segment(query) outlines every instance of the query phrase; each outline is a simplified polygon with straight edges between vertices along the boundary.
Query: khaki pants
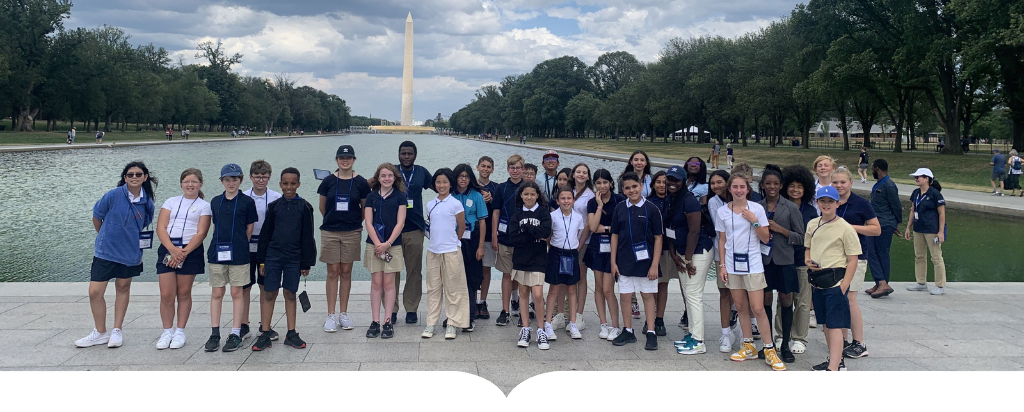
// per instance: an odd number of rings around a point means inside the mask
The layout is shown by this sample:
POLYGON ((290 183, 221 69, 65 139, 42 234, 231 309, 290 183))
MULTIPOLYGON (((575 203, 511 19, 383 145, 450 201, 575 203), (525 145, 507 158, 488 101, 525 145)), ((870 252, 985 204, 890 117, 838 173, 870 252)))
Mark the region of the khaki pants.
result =
POLYGON ((427 275, 426 280, 427 286, 428 308, 427 318, 425 325, 438 325, 443 297, 446 302, 445 309, 449 325, 461 328, 469 327, 470 322, 468 309, 469 295, 461 249, 453 252, 438 254, 427 251, 427 275))
POLYGON ((685 272, 679 274, 679 278, 682 285, 686 309, 688 316, 689 326, 689 330, 695 340, 704 341, 704 332, 703 295, 708 271, 712 262, 712 256, 710 250, 706 250, 701 254, 694 254, 692 257, 693 263, 696 268, 696 274, 691 277, 685 272))
POLYGON ((934 239, 938 234, 926 234, 914 232, 913 237, 915 253, 915 276, 918 284, 925 284, 927 281, 927 269, 926 252, 931 255, 931 260, 934 267, 934 281, 936 287, 944 287, 946 282, 946 272, 942 255, 941 245, 934 243, 934 239))
MULTIPOLYGON (((794 294, 794 311, 793 324, 791 332, 791 340, 807 343, 807 337, 810 317, 809 314, 811 307, 811 285, 809 284, 806 266, 797 266, 797 272, 800 291, 794 294)), ((776 310, 774 322, 774 328, 777 336, 782 336, 782 329, 781 310, 776 310)))
MULTIPOLYGON (((418 230, 402 234, 402 248, 406 272, 406 283, 401 295, 406 312, 416 313, 422 297, 422 276, 423 242, 424 236, 423 231, 418 230)), ((395 273, 395 284, 397 288, 400 283, 401 273, 395 273)), ((398 294, 396 293, 394 310, 397 312, 399 307, 398 294)))

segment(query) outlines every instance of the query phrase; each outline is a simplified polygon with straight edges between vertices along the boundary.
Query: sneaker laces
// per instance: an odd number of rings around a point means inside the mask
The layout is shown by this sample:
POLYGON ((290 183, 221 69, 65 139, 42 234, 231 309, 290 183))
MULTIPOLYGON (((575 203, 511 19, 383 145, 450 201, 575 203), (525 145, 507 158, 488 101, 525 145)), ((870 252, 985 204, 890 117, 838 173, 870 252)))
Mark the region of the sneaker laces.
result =
POLYGON ((545 332, 542 331, 538 333, 538 338, 537 336, 538 343, 546 343, 548 342, 547 335, 545 332))
POLYGON ((528 340, 530 331, 526 328, 522 328, 521 330, 520 337, 520 341, 527 340, 528 340))

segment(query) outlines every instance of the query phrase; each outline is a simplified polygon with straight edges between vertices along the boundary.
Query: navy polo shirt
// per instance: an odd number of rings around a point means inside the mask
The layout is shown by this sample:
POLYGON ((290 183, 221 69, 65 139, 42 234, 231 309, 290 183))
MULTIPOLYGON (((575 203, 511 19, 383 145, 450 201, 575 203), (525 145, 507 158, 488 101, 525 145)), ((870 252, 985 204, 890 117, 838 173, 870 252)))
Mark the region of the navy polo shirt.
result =
MULTIPOLYGON (((481 194, 482 195, 484 191, 491 193, 494 197, 499 184, 493 181, 489 181, 486 185, 482 185, 482 189, 481 194)), ((488 228, 485 232, 485 242, 492 242, 492 231, 488 228)), ((491 206, 489 203, 488 207, 490 210, 491 206)), ((488 225, 492 224, 488 221, 488 225)), ((492 199, 492 205, 493 203, 493 197, 492 199)))
MULTIPOLYGON (((515 199, 519 186, 523 181, 514 184, 510 179, 499 185, 492 193, 492 199, 491 206, 492 214, 499 214, 499 221, 503 219, 510 223, 513 215, 516 211, 516 201, 515 199)), ((506 233, 498 232, 498 240, 500 244, 512 247, 511 237, 506 228, 506 233)))
MULTIPOLYGON (((812 220, 818 217, 818 211, 811 203, 801 203, 799 208, 805 227, 812 220)), ((805 247, 802 243, 793 245, 795 262, 797 267, 805 266, 805 247)), ((795 199, 799 202, 802 202, 802 199, 795 199)))
POLYGON ((399 167, 399 171, 405 180, 407 201, 412 200, 412 208, 407 208, 406 218, 403 233, 422 230, 426 227, 423 212, 422 192, 427 189, 433 189, 432 180, 432 173, 422 166, 414 165, 411 171, 407 171, 399 167))
MULTIPOLYGON (((836 210, 836 214, 851 225, 865 225, 867 221, 877 217, 869 202, 865 199, 853 193, 851 193, 847 202, 839 206, 836 210)), ((862 250, 866 250, 865 242, 866 238, 864 235, 858 234, 862 250)), ((866 260, 866 255, 862 254, 858 256, 860 260, 866 260)))
POLYGON ((323 222, 319 229, 334 232, 361 230, 363 217, 362 209, 358 204, 370 193, 370 188, 366 179, 361 176, 356 176, 352 179, 341 179, 332 174, 323 180, 317 190, 318 195, 326 197, 325 208, 326 213, 323 217, 323 222), (349 195, 348 211, 337 211, 336 200, 339 195, 349 195))
MULTIPOLYGON (((617 205, 620 203, 626 202, 627 198, 622 195, 613 193, 608 202, 606 202, 602 208, 603 212, 601 215, 599 223, 603 226, 611 226, 614 212, 617 205)), ((600 251, 600 238, 604 233, 592 233, 590 241, 586 247, 596 253, 600 251)), ((597 202, 596 198, 591 198, 587 204, 587 218, 589 222, 589 215, 597 212, 597 202)))
MULTIPOLYGON (((691 193, 682 194, 682 206, 677 206, 675 212, 670 218, 668 226, 674 230, 676 238, 673 242, 676 253, 685 257, 686 252, 689 228, 689 223, 686 215, 690 213, 701 213, 701 206, 699 200, 691 193)), ((696 254, 712 248, 712 241, 710 235, 701 229, 698 235, 698 242, 694 252, 696 254)))
POLYGON ((653 193, 651 195, 647 196, 646 200, 651 203, 658 207, 661 212, 664 223, 668 223, 669 219, 667 219, 668 213, 668 196, 664 197, 659 197, 653 193))
POLYGON ((913 228, 913 232, 928 234, 935 234, 939 233, 939 220, 938 207, 945 206, 945 200, 939 191, 933 188, 929 188, 922 197, 920 188, 913 190, 910 199, 913 205, 912 214, 915 210, 918 214, 918 219, 914 219, 913 228))
POLYGON ((621 275, 632 277, 646 277, 653 263, 655 236, 663 234, 663 223, 660 212, 656 206, 645 201, 639 206, 630 206, 628 200, 621 202, 615 206, 611 226, 611 231, 618 236, 616 263, 621 275), (638 262, 631 244, 645 242, 647 247, 649 258, 638 262))
POLYGON ((208 264, 243 265, 250 263, 249 242, 247 235, 247 226, 258 221, 258 216, 255 201, 239 192, 232 200, 226 200, 224 194, 218 195, 210 202, 212 214, 213 237, 207 252, 208 264), (217 246, 221 243, 230 243, 232 247, 232 261, 218 262, 217 246), (234 222, 230 221, 234 216, 234 222))
MULTIPOLYGON (((408 198, 405 193, 394 189, 393 192, 385 199, 381 197, 379 191, 372 191, 368 196, 365 203, 365 209, 372 209, 372 218, 371 227, 376 228, 380 225, 384 225, 384 239, 378 239, 382 242, 386 242, 397 225, 399 208, 407 208, 407 202, 408 198)), ((396 246, 401 245, 402 236, 398 236, 392 244, 392 246, 396 246)), ((373 244, 371 238, 367 234, 366 243, 373 244)), ((406 209, 408 214, 411 209, 406 209)), ((406 219, 406 225, 408 225, 408 219, 406 219)))

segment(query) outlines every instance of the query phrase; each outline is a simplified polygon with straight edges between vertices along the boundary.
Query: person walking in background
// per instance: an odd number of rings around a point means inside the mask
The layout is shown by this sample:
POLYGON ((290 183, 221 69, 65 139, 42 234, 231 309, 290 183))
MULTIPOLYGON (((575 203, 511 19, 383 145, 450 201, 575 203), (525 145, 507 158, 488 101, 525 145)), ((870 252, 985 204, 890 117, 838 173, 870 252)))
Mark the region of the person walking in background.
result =
POLYGON ((994 155, 991 159, 990 164, 993 167, 990 181, 993 189, 992 196, 1003 196, 1004 185, 1004 181, 1006 174, 1006 157, 1000 153, 998 149, 993 150, 994 155), (997 182, 998 184, 998 190, 997 187, 997 182))
POLYGON ((717 139, 713 147, 710 161, 715 169, 719 169, 719 158, 720 156, 721 146, 717 139))
POLYGON ((728 165, 730 169, 733 167, 734 157, 734 151, 732 147, 730 142, 730 144, 727 144, 727 159, 728 165))
POLYGON ((102 131, 97 131, 96 136, 95 134, 96 143, 98 144, 102 143, 102 140, 104 135, 102 131))
POLYGON ((862 183, 867 183, 867 177, 866 173, 869 166, 869 156, 867 152, 867 148, 865 145, 861 150, 859 157, 858 169, 858 173, 862 183))
POLYGON ((913 238, 915 253, 915 272, 916 284, 906 287, 911 291, 927 291, 927 269, 926 254, 930 254, 934 269, 934 276, 935 288, 930 291, 931 295, 941 295, 945 293, 944 288, 946 280, 946 274, 941 246, 945 241, 945 201, 941 193, 941 187, 929 168, 920 168, 911 175, 914 179, 918 188, 913 191, 910 197, 912 207, 907 227, 904 233, 904 238, 909 241, 913 238))
POLYGON ((878 181, 872 188, 870 199, 870 204, 878 219, 881 226, 881 234, 873 239, 872 245, 866 249, 867 259, 875 285, 864 291, 873 298, 881 298, 894 292, 889 283, 891 270, 890 261, 890 252, 893 235, 900 236, 898 227, 902 220, 902 210, 896 184, 888 176, 888 162, 884 159, 876 159, 872 166, 872 175, 878 181))
POLYGON ((170 141, 172 140, 173 132, 171 127, 168 127, 165 133, 166 137, 167 140, 170 141))
POLYGON ((1010 157, 1007 162, 1009 169, 1004 185, 1004 190, 1011 190, 1011 196, 1015 195, 1017 189, 1021 189, 1020 197, 1024 197, 1024 190, 1020 185, 1020 178, 1023 173, 1024 175, 1024 160, 1018 154, 1017 150, 1011 149, 1009 153, 1010 157))
POLYGON ((73 126, 69 131, 68 133, 68 137, 67 144, 72 145, 70 144, 74 144, 76 136, 76 130, 73 126))

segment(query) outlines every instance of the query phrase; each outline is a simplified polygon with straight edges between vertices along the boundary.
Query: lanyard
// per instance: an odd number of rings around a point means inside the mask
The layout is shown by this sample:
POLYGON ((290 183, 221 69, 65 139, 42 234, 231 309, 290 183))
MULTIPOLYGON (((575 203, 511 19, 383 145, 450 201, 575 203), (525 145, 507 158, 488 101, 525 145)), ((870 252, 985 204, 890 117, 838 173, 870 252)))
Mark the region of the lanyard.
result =
POLYGON ((556 179, 557 177, 558 176, 553 177, 548 175, 545 172, 545 190, 548 195, 551 195, 553 190, 552 180, 556 179))
POLYGON ((873 187, 872 191, 873 191, 878 188, 877 187, 888 179, 889 179, 889 176, 887 175, 874 184, 873 187))
MULTIPOLYGON (((338 181, 335 185, 335 198, 337 198, 339 192, 338 191, 341 181, 340 177, 337 177, 338 181)), ((351 199, 352 188, 353 189, 355 175, 350 180, 350 187, 348 191, 348 193, 351 199)), ((403 175, 404 177, 404 172, 403 175)))
POLYGON ((918 197, 916 201, 914 201, 914 211, 919 211, 919 206, 925 199, 926 201, 927 193, 919 193, 918 197))
MULTIPOLYGON (((631 227, 632 215, 629 211, 629 208, 634 206, 627 204, 627 221, 629 229, 631 245, 635 244, 633 237, 633 233, 631 227)), ((645 229, 645 246, 646 244, 646 234, 649 229, 650 217, 648 212, 648 217, 645 221, 646 226, 645 229)), ((638 208, 642 208, 646 213, 647 209, 646 204, 642 206, 635 206, 638 208)))
POLYGON ((451 196, 450 194, 449 196, 442 200, 437 200, 437 202, 430 209, 427 214, 427 221, 431 220, 432 215, 432 211, 441 204, 448 200, 451 196))
MULTIPOLYGON (((193 200, 186 211, 186 213, 182 227, 182 232, 180 237, 184 237, 184 230, 187 223, 187 219, 191 208, 198 199, 198 197, 194 200, 193 200)), ((173 224, 176 220, 177 217, 180 212, 180 207, 184 197, 182 196, 176 209, 174 219, 173 217, 171 228, 173 228, 173 224)), ((168 235, 170 236, 172 230, 168 229, 168 235)))
POLYGON ((251 188, 249 193, 249 197, 254 199, 263 199, 265 202, 265 208, 268 203, 269 197, 269 190, 266 191, 263 196, 258 196, 254 195, 254 190, 255 189, 251 188))
POLYGON ((819 220, 819 224, 818 224, 816 229, 812 233, 811 238, 813 239, 814 236, 818 230, 819 229, 826 224, 830 223, 835 220, 838 216, 838 214, 828 221, 823 223, 819 220))
MULTIPOLYGON (((845 220, 845 214, 848 212, 849 198, 848 201, 841 206, 841 207, 845 207, 843 213, 840 217, 844 218, 845 220)), ((851 195, 852 197, 852 194, 851 195)))
POLYGON ((410 175, 406 176, 405 171, 400 169, 400 171, 405 179, 407 184, 410 188, 410 193, 411 191, 412 179, 414 177, 416 168, 413 164, 412 169, 410 175))
MULTIPOLYGON (((734 203, 730 202, 729 206, 731 215, 731 229, 735 232, 735 215, 733 207, 734 207, 734 203)), ((747 240, 745 252, 749 252, 749 248, 750 240, 753 229, 751 228, 748 232, 748 240, 747 240)), ((736 241, 733 237, 733 250, 735 250, 736 241)), ((727 237, 727 241, 731 238, 727 237)))
MULTIPOLYGON (((143 229, 142 220, 143 216, 135 207, 135 205, 130 198, 125 198, 129 203, 131 209, 133 210, 135 219, 136 219, 136 224, 139 228, 140 233, 143 229)), ((124 185, 125 191, 128 196, 132 196, 128 190, 126 185, 124 185)), ((140 194, 140 200, 144 195, 145 194, 140 194)))
POLYGON ((506 218, 510 218, 506 205, 511 198, 506 198, 505 196, 507 191, 508 185, 507 183, 503 186, 502 191, 502 207, 501 211, 505 216, 506 218))
POLYGON ((569 220, 568 224, 565 221, 565 217, 563 213, 562 219, 565 232, 566 233, 566 237, 563 243, 563 248, 561 249, 568 250, 568 246, 570 246, 570 242, 569 242, 571 234, 570 233, 570 228, 572 221, 572 212, 570 209, 569 220))
POLYGON ((394 191, 393 186, 386 194, 380 195, 381 199, 381 202, 377 217, 381 225, 387 227, 383 219, 383 211, 385 199, 394 191))
MULTIPOLYGON (((216 229, 217 233, 216 238, 218 243, 220 243, 221 233, 220 229, 221 229, 220 221, 223 215, 220 209, 222 208, 224 201, 227 200, 225 195, 222 199, 221 205, 218 205, 218 217, 216 225, 217 225, 216 229)), ((232 226, 230 234, 230 238, 229 242, 233 243, 233 239, 235 223, 235 219, 237 210, 237 206, 239 202, 238 195, 235 196, 234 202, 232 218, 232 226)))

